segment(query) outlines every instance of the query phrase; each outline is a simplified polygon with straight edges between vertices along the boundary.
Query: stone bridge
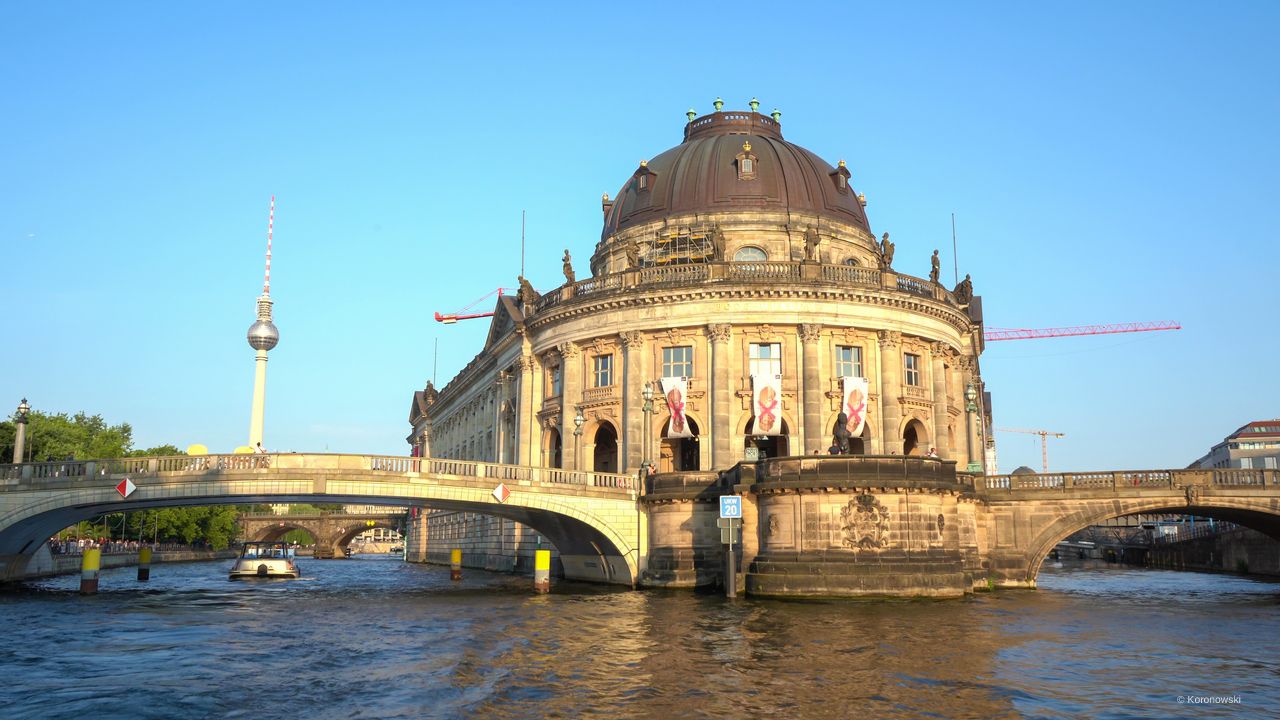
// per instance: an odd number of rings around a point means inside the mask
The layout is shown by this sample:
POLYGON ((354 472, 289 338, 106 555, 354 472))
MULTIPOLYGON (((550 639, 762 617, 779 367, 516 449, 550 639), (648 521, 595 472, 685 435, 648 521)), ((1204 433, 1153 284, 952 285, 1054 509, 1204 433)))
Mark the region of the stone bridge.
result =
POLYGON ((973 490, 982 510, 977 515, 978 544, 988 579, 998 587, 1034 587, 1039 569, 1050 551, 1070 534, 1112 518, 1141 513, 1156 514, 1175 513, 1195 515, 1233 522, 1259 531, 1280 541, 1280 470, 1221 469, 1217 470, 1160 470, 975 477, 973 490))
POLYGON ((566 578, 634 586, 645 557, 644 525, 637 504, 636 477, 441 459, 358 455, 290 454, 182 456, 0 465, 0 581, 23 576, 30 558, 58 530, 101 514, 167 507, 227 504, 330 503, 434 508, 491 514, 524 523, 548 538, 561 553, 566 578), (115 488, 127 480, 136 487, 126 498, 115 488), (492 492, 502 483, 510 494, 500 502, 492 492))
POLYGON ((344 513, 334 512, 315 514, 241 514, 237 520, 245 540, 266 541, 277 540, 292 530, 302 530, 310 534, 314 541, 314 557, 320 559, 345 558, 345 550, 356 536, 365 531, 380 528, 403 531, 407 513, 344 513))

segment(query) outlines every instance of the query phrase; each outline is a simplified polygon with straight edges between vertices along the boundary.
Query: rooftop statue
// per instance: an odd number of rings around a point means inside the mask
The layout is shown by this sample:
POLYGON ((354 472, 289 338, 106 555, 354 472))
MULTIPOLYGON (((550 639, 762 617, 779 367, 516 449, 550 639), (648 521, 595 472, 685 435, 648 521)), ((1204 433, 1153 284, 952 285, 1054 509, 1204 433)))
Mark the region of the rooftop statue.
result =
POLYGON ((519 286, 517 294, 518 300, 525 306, 531 308, 535 305, 540 296, 525 277, 521 275, 518 279, 519 286))
POLYGON ((973 296, 972 283, 969 274, 966 274, 965 278, 959 283, 953 291, 954 298, 959 306, 967 306, 971 301, 973 296))
POLYGON ((640 263, 640 251, 638 242, 633 239, 627 243, 625 250, 628 269, 635 269, 639 267, 640 263))
POLYGON ((887 230, 883 235, 881 241, 881 253, 885 270, 891 269, 892 262, 894 257, 895 247, 894 243, 890 241, 887 230))
POLYGON ((930 280, 935 284, 939 283, 940 269, 939 251, 935 248, 931 260, 930 280))
POLYGON ((713 252, 713 260, 718 261, 724 261, 727 259, 725 255, 725 241, 724 234, 719 225, 715 224, 707 235, 712 244, 713 252))
POLYGON ((571 257, 568 249, 565 249, 562 264, 564 275, 568 284, 572 284, 577 281, 571 262, 571 257))

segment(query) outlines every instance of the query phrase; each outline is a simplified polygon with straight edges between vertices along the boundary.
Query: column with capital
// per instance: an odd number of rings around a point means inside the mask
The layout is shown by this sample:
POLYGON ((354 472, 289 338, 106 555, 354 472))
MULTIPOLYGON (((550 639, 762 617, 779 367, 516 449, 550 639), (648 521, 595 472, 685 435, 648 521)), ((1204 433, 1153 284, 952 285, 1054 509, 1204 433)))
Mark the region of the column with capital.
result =
POLYGON ((826 446, 822 424, 822 386, 819 365, 820 349, 819 345, 821 334, 822 324, 800 324, 799 333, 802 342, 803 386, 802 391, 803 423, 799 453, 809 454, 815 451, 822 452, 826 446))
POLYGON ((880 397, 882 408, 882 436, 881 453, 886 454, 901 454, 903 450, 903 443, 899 428, 901 417, 900 397, 902 392, 900 377, 902 362, 900 350, 901 332, 882 329, 878 334, 880 355, 880 397))
POLYGON ((736 463, 737 457, 732 451, 733 430, 731 416, 731 401, 734 395, 734 390, 731 384, 731 366, 730 348, 731 326, 727 324, 711 324, 706 327, 711 348, 712 365, 710 395, 711 433, 712 446, 711 467, 717 470, 726 469, 736 463))
POLYGON ((943 458, 952 459, 952 450, 949 446, 949 439, 947 429, 948 418, 947 403, 946 359, 951 350, 945 343, 936 342, 931 345, 933 404, 933 433, 934 437, 933 446, 936 450, 938 455, 943 458))
POLYGON ((516 359, 516 366, 518 373, 518 396, 516 408, 516 426, 517 446, 516 463, 528 466, 534 465, 534 451, 537 441, 534 423, 533 388, 534 374, 538 364, 532 355, 524 354, 516 359))
POLYGON ((621 457, 622 462, 618 472, 627 473, 632 472, 639 467, 643 460, 642 445, 644 440, 643 425, 646 419, 641 411, 643 386, 646 377, 643 346, 643 334, 637 330, 618 333, 623 347, 623 377, 621 457))
POLYGON ((574 421, 577 411, 577 406, 581 404, 583 391, 582 380, 581 350, 573 341, 561 342, 557 347, 561 357, 561 423, 560 432, 562 447, 562 467, 566 470, 577 470, 579 466, 578 449, 582 443, 575 441, 574 432, 575 428, 574 421))

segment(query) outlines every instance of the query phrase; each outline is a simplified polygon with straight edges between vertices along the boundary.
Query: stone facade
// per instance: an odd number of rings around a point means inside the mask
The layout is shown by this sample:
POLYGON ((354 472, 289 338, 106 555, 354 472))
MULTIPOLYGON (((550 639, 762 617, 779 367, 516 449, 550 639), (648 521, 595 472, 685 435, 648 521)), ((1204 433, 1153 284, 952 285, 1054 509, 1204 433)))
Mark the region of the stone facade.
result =
MULTIPOLYGON (((975 299, 895 269, 892 242, 874 236, 843 160, 835 167, 783 139, 777 121, 755 113, 718 113, 689 121, 684 143, 637 167, 615 200, 603 199, 604 231, 589 260, 592 275, 539 294, 530 287, 498 301, 486 345, 466 367, 439 391, 430 386, 414 394, 408 441, 423 455, 575 470, 636 473, 649 462, 660 475, 726 471, 745 459, 826 453, 842 400, 842 375, 860 375, 870 382, 865 428, 853 445, 862 454, 923 456, 933 447, 940 459, 979 463, 986 440, 965 407, 965 386, 982 387, 977 365, 983 338, 975 299), (753 374, 780 374, 780 436, 765 438, 754 433, 753 374), (662 377, 686 378, 685 412, 693 438, 669 437, 671 415, 659 386, 662 377), (658 392, 648 412, 642 398, 646 385, 658 392)), ((690 533, 654 509, 652 544, 675 548, 667 533, 690 533)), ((920 246, 918 267, 927 273, 929 250, 920 246)))

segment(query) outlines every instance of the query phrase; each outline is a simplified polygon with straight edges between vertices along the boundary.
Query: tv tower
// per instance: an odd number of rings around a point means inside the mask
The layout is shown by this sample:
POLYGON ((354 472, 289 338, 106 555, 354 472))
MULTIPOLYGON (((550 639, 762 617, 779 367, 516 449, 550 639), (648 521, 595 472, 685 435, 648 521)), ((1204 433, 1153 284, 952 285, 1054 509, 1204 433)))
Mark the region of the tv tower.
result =
POLYGON ((248 344, 256 350, 256 361, 253 400, 249 438, 249 446, 254 449, 262 440, 263 432, 265 401, 266 369, 268 352, 278 344, 279 333, 272 321, 272 302, 269 293, 272 236, 275 198, 273 194, 270 204, 263 294, 257 298, 257 321, 250 326, 247 335, 248 344))

